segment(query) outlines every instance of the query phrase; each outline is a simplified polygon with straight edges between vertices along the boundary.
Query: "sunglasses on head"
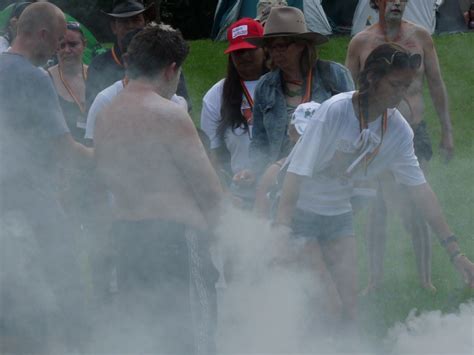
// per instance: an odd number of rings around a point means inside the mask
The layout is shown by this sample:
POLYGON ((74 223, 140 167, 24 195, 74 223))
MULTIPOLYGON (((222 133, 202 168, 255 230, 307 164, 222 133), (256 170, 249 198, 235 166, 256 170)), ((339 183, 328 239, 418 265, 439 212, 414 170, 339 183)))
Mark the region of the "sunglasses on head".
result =
POLYGON ((422 58, 420 54, 410 54, 399 51, 395 51, 389 59, 384 57, 379 58, 384 61, 388 64, 400 68, 406 68, 408 67, 412 69, 417 69, 421 66, 422 58))
POLYGON ((67 29, 72 30, 81 30, 81 26, 80 23, 76 22, 69 21, 71 22, 67 22, 67 29))

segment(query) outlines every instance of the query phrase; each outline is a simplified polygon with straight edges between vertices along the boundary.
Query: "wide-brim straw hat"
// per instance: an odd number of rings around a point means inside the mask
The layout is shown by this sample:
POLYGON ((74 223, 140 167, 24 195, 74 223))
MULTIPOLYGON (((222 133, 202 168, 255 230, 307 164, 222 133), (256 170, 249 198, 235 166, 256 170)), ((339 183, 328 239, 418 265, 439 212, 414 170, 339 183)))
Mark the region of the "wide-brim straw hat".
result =
POLYGON ((154 7, 154 3, 152 3, 147 6, 144 5, 142 1, 128 0, 120 0, 114 2, 113 10, 109 13, 105 12, 103 13, 111 17, 118 18, 127 18, 135 16, 143 13, 149 10, 154 7))
POLYGON ((286 7, 272 7, 269 15, 264 27, 264 33, 263 37, 252 37, 246 38, 246 41, 257 46, 263 46, 269 39, 285 37, 289 37, 307 40, 312 42, 316 45, 322 44, 328 42, 328 38, 320 33, 308 31, 303 12, 299 9, 294 7, 284 6, 286 7))

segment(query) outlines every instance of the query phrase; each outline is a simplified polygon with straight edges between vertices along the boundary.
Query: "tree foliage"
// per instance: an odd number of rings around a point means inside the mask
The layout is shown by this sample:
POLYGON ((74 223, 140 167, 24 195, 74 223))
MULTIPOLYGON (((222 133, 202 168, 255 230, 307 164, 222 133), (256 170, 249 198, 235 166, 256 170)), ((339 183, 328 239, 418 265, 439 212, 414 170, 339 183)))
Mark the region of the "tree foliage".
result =
MULTIPOLYGON (((157 19, 169 24, 176 28, 179 28, 187 39, 205 38, 209 37, 212 26, 215 9, 217 4, 217 0, 149 0, 144 3, 155 3, 155 12, 157 19)), ((65 12, 77 19, 82 23, 97 37, 99 41, 112 41, 113 38, 109 28, 109 18, 101 11, 111 11, 114 0, 49 0, 58 6, 65 12)), ((16 0, 0 0, 0 9, 2 9, 16 0)))

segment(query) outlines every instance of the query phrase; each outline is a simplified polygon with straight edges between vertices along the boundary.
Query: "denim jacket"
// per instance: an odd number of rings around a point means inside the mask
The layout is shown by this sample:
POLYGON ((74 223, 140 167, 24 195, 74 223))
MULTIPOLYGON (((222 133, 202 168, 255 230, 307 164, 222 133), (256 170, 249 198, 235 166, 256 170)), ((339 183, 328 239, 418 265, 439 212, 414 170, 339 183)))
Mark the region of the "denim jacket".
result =
MULTIPOLYGON (((258 176, 262 174, 267 165, 289 155, 288 147, 291 146, 287 132, 289 123, 285 97, 282 86, 281 70, 277 69, 262 76, 256 88, 254 97, 252 138, 249 153, 252 164, 251 168, 258 176)), ((333 62, 318 60, 313 68, 311 100, 320 103, 339 93, 354 90, 354 84, 349 70, 341 64, 333 62)))

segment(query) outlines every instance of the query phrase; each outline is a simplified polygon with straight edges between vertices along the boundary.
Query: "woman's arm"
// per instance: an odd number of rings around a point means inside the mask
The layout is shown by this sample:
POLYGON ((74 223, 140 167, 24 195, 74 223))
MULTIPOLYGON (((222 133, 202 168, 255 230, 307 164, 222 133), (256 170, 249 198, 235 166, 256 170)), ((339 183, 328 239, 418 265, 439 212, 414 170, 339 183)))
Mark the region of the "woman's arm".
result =
POLYGON ((440 242, 445 248, 448 255, 460 274, 464 280, 470 287, 474 287, 474 265, 467 257, 463 255, 455 237, 446 221, 443 213, 436 196, 427 182, 425 184, 409 187, 410 195, 416 205, 422 212, 424 217, 434 232, 438 235, 440 242))
POLYGON ((289 172, 286 173, 284 181, 282 192, 279 203, 275 222, 280 225, 291 226, 291 222, 296 204, 299 194, 300 185, 302 180, 302 176, 289 172))

